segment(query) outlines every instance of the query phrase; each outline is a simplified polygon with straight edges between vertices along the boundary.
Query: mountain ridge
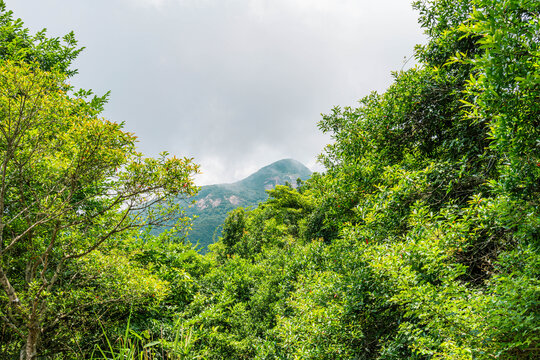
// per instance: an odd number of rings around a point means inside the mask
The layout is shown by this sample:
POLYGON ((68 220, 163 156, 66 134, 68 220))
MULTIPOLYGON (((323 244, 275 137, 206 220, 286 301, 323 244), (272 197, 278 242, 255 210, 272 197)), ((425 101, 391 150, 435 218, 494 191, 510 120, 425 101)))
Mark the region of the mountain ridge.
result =
POLYGON ((198 194, 190 199, 196 203, 186 210, 186 215, 192 217, 197 216, 193 221, 192 229, 187 238, 191 243, 198 243, 202 252, 206 251, 207 246, 213 242, 214 238, 219 236, 221 232, 219 228, 225 219, 228 212, 238 207, 253 207, 268 198, 266 191, 272 189, 277 185, 283 185, 287 182, 296 187, 296 179, 307 180, 313 173, 304 165, 295 159, 282 159, 263 167, 254 173, 236 182, 219 184, 206 185, 201 187, 198 194))

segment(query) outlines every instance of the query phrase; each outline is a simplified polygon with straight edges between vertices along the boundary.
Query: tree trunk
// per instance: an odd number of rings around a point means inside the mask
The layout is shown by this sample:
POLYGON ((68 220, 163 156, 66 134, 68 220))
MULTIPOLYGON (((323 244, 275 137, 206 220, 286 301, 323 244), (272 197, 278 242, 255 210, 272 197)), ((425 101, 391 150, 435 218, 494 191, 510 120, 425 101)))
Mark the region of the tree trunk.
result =
POLYGON ((28 333, 27 340, 25 346, 21 349, 20 356, 20 360, 33 360, 37 358, 37 346, 39 338, 40 332, 39 326, 35 322, 28 328, 28 333))

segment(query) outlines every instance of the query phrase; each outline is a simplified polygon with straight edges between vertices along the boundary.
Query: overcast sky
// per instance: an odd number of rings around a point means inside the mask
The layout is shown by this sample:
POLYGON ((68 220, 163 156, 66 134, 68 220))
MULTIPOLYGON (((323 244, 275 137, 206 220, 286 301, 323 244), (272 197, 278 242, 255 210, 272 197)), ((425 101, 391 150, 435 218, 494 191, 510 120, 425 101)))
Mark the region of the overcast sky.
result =
POLYGON ((318 130, 316 123, 335 106, 354 106, 359 99, 374 90, 383 91, 391 82, 391 71, 402 69, 405 58, 412 57, 414 45, 425 41, 409 0, 6 0, 7 7, 33 31, 47 28, 49 36, 61 36, 73 30, 80 45, 86 48, 74 65, 80 72, 72 81, 74 85, 103 94, 110 89, 111 95, 104 116, 113 121, 125 123, 125 129, 138 135, 140 151, 153 156, 164 150, 178 156, 194 157, 204 173, 197 178, 198 185, 236 181, 274 161, 291 157, 318 171, 315 159, 329 139, 318 130))

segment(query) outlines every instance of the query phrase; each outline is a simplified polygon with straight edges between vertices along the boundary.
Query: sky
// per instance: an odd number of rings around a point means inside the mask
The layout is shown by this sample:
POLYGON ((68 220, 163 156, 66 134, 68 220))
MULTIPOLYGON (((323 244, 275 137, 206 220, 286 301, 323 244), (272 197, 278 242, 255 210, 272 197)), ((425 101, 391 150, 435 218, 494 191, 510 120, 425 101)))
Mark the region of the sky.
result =
POLYGON ((46 28, 49 36, 60 37, 73 30, 81 46, 87 47, 73 65, 80 71, 70 82, 78 88, 91 89, 98 94, 112 91, 103 116, 112 121, 124 123, 125 130, 138 136, 138 150, 149 156, 155 156, 164 150, 179 157, 193 157, 203 172, 195 178, 198 185, 232 182, 242 179, 260 168, 280 159, 294 158, 317 172, 325 170, 315 161, 331 138, 318 129, 317 122, 335 106, 355 106, 358 100, 373 91, 383 92, 392 82, 391 72, 414 66, 414 46, 426 41, 409 0, 5 0, 7 7, 34 32, 46 28))

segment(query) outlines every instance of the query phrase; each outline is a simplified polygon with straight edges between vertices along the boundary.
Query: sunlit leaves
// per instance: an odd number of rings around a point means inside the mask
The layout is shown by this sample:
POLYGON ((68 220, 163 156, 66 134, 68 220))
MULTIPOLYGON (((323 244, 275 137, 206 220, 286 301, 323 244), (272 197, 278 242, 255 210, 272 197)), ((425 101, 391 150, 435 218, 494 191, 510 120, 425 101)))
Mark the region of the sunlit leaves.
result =
MULTIPOLYGON (((9 317, 1 317, 22 339, 32 331, 51 333, 76 318, 83 323, 82 315, 98 303, 104 304, 141 301, 153 295, 158 300, 166 291, 166 283, 131 263, 127 257, 118 256, 112 248, 120 243, 124 232, 168 221, 168 212, 156 205, 164 204, 174 196, 194 194, 197 190, 192 178, 199 168, 188 158, 181 159, 164 154, 158 159, 146 158, 135 151, 135 136, 122 130, 121 125, 99 117, 101 100, 87 101, 82 93, 73 97, 65 83, 65 74, 41 70, 42 64, 5 60, 0 63, 0 267, 2 291, 11 298, 2 298, 2 305, 9 317), (102 302, 94 300, 92 292, 105 292, 102 302), (58 298, 52 295, 56 289, 61 289, 62 297, 58 298), (114 267, 105 266, 106 261, 114 261, 114 267)), ((51 336, 49 346, 67 333, 61 331, 58 336, 51 336)), ((35 348, 38 340, 33 340, 29 348, 35 348)))

